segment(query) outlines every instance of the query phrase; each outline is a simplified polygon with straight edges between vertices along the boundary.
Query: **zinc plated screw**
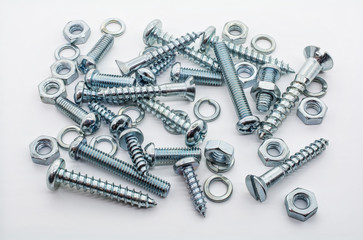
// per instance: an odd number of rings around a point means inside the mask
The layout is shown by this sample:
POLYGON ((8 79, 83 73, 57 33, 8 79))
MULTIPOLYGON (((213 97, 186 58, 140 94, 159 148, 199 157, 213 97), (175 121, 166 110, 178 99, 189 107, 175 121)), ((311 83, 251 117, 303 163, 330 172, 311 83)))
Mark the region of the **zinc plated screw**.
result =
POLYGON ((238 121, 236 125, 237 131, 243 134, 250 134, 254 132, 257 128, 259 124, 259 118, 253 115, 244 92, 243 87, 241 82, 238 78, 232 59, 225 43, 224 42, 220 42, 214 45, 214 51, 217 58, 221 67, 222 74, 227 86, 238 117, 238 121))
POLYGON ((81 188, 84 192, 88 192, 92 194, 96 194, 105 198, 114 199, 119 202, 123 202, 132 206, 136 206, 139 208, 147 208, 152 207, 157 205, 154 199, 150 198, 147 194, 126 188, 120 185, 116 185, 113 183, 109 183, 100 179, 96 179, 93 177, 89 177, 86 175, 81 175, 81 173, 76 173, 72 171, 65 169, 66 164, 63 159, 58 159, 49 167, 46 179, 48 188, 53 191, 57 190, 61 185, 67 185, 71 188, 76 187, 79 191, 81 188))
POLYGON ((185 48, 188 45, 198 38, 202 33, 196 33, 192 32, 178 38, 160 47, 153 51, 146 53, 131 60, 127 62, 123 62, 116 60, 116 62, 120 70, 123 75, 127 75, 135 71, 140 68, 151 64, 160 59, 162 59, 169 55, 175 54, 175 52, 185 48))
POLYGON ((274 107, 266 117, 265 121, 262 121, 258 130, 258 134, 260 139, 271 138, 273 134, 286 118, 288 113, 293 109, 295 105, 299 100, 300 96, 306 88, 317 75, 322 71, 326 71, 331 69, 334 65, 333 60, 330 55, 326 52, 320 52, 320 48, 315 46, 308 46, 304 48, 304 53, 306 60, 304 64, 299 71, 295 76, 294 80, 282 95, 281 99, 274 105, 274 107))
POLYGON ((267 197, 267 190, 276 183, 280 181, 303 165, 318 155, 325 150, 328 145, 328 140, 322 138, 315 141, 308 146, 291 156, 282 164, 278 166, 273 168, 265 173, 259 177, 254 175, 250 175, 246 176, 246 185, 251 195, 257 200, 261 202, 265 201, 267 197))
POLYGON ((188 148, 156 148, 154 143, 152 142, 148 144, 144 147, 145 153, 147 157, 150 167, 158 166, 173 165, 179 160, 183 158, 189 157, 193 157, 194 158, 199 162, 200 162, 202 154, 201 149, 196 147, 188 148))
POLYGON ((182 68, 180 62, 177 62, 173 64, 171 69, 170 76, 171 81, 176 82, 184 82, 188 77, 192 76, 196 85, 220 86, 223 84, 223 79, 221 74, 217 72, 200 69, 196 69, 183 67, 182 68))
POLYGON ((187 183, 190 195, 196 210, 204 217, 205 217, 206 209, 206 202, 205 197, 198 180, 194 170, 199 166, 199 162, 195 159, 192 157, 188 157, 180 160, 175 163, 173 167, 175 172, 180 175, 183 175, 186 182, 187 183))
POLYGON ((81 159, 90 162, 95 165, 107 170, 145 189, 162 197, 166 197, 168 195, 170 188, 170 183, 155 176, 150 174, 146 175, 147 176, 140 175, 138 171, 131 165, 121 160, 111 156, 88 145, 86 139, 82 137, 77 137, 71 144, 69 150, 69 154, 72 159, 77 160, 81 159))
POLYGON ((220 37, 215 35, 216 31, 216 28, 213 26, 209 26, 204 32, 204 34, 201 39, 198 51, 203 53, 207 53, 209 51, 210 47, 213 47, 216 43, 220 41, 220 37))
MULTIPOLYGON (((171 42, 175 41, 175 38, 168 34, 162 31, 162 23, 159 19, 155 19, 148 24, 144 31, 143 37, 144 43, 150 46, 154 44, 155 42, 163 44, 167 44, 171 42)), ((186 58, 203 67, 213 71, 220 71, 218 62, 214 59, 206 54, 200 53, 189 47, 183 49, 179 49, 179 52, 185 56, 186 58)))
POLYGON ((207 133, 208 128, 206 122, 202 120, 197 120, 191 123, 184 117, 179 116, 174 110, 170 109, 170 107, 165 105, 165 104, 153 99, 139 99, 137 102, 139 106, 148 112, 154 115, 159 118, 164 122, 166 121, 174 125, 175 123, 175 128, 177 132, 180 132, 185 135, 185 144, 189 147, 193 147, 199 144, 204 140, 207 133))
POLYGON ((132 77, 117 75, 100 73, 98 70, 94 69, 90 69, 86 74, 84 78, 84 81, 87 86, 88 87, 92 89, 102 88, 113 87, 119 87, 132 86, 136 85, 136 79, 132 77))

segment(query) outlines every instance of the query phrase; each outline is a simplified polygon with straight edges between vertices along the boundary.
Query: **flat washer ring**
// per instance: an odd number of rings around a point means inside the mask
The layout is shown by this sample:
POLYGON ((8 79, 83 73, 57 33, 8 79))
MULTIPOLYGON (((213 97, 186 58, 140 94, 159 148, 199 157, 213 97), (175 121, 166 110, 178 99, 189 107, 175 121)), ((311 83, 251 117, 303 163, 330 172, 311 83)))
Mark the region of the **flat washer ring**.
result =
POLYGON ((66 43, 67 44, 63 44, 56 48, 55 53, 54 53, 56 60, 65 59, 69 60, 74 61, 80 56, 80 51, 78 47, 74 45, 66 43), (63 51, 67 49, 70 49, 74 51, 74 55, 73 55, 70 57, 62 57, 61 54, 62 50, 63 51))
POLYGON ((110 19, 106 19, 101 25, 101 32, 106 33, 104 34, 109 34, 115 37, 117 37, 122 36, 126 29, 126 27, 125 23, 121 20, 117 18, 108 18, 110 19), (114 23, 119 24, 120 28, 118 31, 111 31, 107 29, 107 25, 114 23))
POLYGON ((118 115, 122 115, 123 114, 127 115, 126 112, 132 110, 137 111, 139 114, 140 115, 136 118, 137 119, 132 121, 132 127, 135 127, 144 119, 145 115, 145 111, 141 108, 135 105, 128 105, 121 107, 121 108, 118 113, 118 115))
POLYGON ((62 129, 61 129, 57 136, 57 141, 60 147, 64 148, 65 149, 69 149, 70 145, 71 144, 66 144, 63 140, 64 135, 69 132, 73 131, 79 134, 79 136, 84 136, 84 134, 82 130, 77 126, 73 125, 65 127, 62 129))
POLYGON ((271 54, 276 48, 276 43, 274 39, 270 36, 266 34, 258 34, 260 35, 256 35, 251 41, 251 46, 256 50, 259 52, 266 54, 271 54), (257 42, 261 40, 265 40, 268 41, 271 45, 270 47, 266 49, 259 46, 258 46, 257 42))
POLYGON ((116 153, 118 149, 118 146, 116 140, 110 136, 106 135, 103 135, 99 136, 92 138, 89 144, 91 146, 95 148, 96 144, 100 143, 101 142, 109 142, 111 144, 112 148, 110 152, 108 154, 112 156, 114 156, 116 153))
POLYGON ((212 175, 205 181, 204 186, 204 192, 206 197, 210 200, 214 202, 219 203, 223 202, 229 199, 232 194, 233 190, 233 186, 231 181, 226 177, 221 175, 212 175), (227 186, 227 190, 226 193, 220 196, 213 195, 210 191, 210 186, 214 181, 219 181, 226 185, 227 186))
POLYGON ((219 103, 216 101, 212 99, 206 98, 201 98, 195 103, 194 108, 194 113, 197 118, 203 120, 207 122, 209 122, 213 121, 219 117, 221 109, 219 103), (209 116, 205 116, 201 114, 199 110, 201 105, 204 103, 205 102, 206 102, 211 105, 215 108, 215 111, 213 115, 209 116))
POLYGON ((223 173, 228 171, 233 167, 235 162, 235 158, 233 158, 230 164, 226 165, 217 164, 207 160, 206 162, 207 168, 211 171, 215 173, 223 173))
POLYGON ((317 92, 313 92, 309 91, 306 87, 305 90, 303 92, 305 96, 310 97, 315 97, 319 98, 323 97, 327 93, 328 85, 326 81, 322 78, 318 76, 317 76, 311 81, 316 83, 321 84, 322 88, 321 91, 317 92))

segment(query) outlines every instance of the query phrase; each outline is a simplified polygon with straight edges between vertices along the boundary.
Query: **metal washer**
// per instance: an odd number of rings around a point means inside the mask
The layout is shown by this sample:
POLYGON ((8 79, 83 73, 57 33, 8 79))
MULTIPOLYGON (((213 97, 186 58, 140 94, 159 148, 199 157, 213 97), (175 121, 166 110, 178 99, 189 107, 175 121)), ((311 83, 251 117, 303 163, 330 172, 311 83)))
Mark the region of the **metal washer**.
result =
POLYGON ((67 59, 73 61, 77 60, 77 59, 80 55, 80 51, 78 47, 74 45, 66 43, 67 44, 60 45, 55 51, 55 56, 56 60, 65 59, 67 59), (61 56, 61 52, 67 49, 70 49, 74 51, 74 53, 73 55, 69 57, 65 57, 61 56))
POLYGON ((109 34, 115 37, 117 37, 122 36, 126 29, 126 27, 125 23, 121 20, 117 18, 108 18, 110 19, 106 19, 101 25, 101 32, 106 33, 104 34, 109 34), (114 23, 119 24, 120 28, 118 31, 111 31, 107 29, 107 25, 114 23))
POLYGON ((229 171, 234 165, 235 161, 234 157, 229 165, 225 165, 217 164, 207 160, 206 163, 207 166, 209 170, 215 173, 223 173, 229 171))
POLYGON ((197 118, 203 120, 207 122, 209 122, 213 121, 219 117, 221 109, 219 103, 216 101, 212 99, 208 98, 201 98, 195 103, 194 108, 194 113, 197 118), (211 105, 215 108, 215 113, 210 116, 205 116, 201 114, 199 110, 201 105, 204 103, 205 102, 206 102, 211 105))
POLYGON ((95 148, 96 144, 102 142, 109 142, 111 144, 112 148, 109 154, 109 155, 114 156, 116 153, 118 149, 118 146, 116 140, 110 136, 106 135, 102 135, 92 138, 92 139, 89 144, 91 146, 95 148))
POLYGON ((204 186, 204 192, 206 197, 210 200, 214 202, 219 203, 223 202, 229 199, 232 194, 233 190, 233 186, 231 181, 226 177, 221 175, 212 175, 205 181, 204 186), (226 193, 220 196, 213 195, 210 191, 210 186, 214 181, 219 181, 226 185, 227 189, 226 193))
POLYGON ((317 76, 311 81, 314 82, 315 82, 321 85, 322 87, 321 91, 317 92, 313 92, 309 91, 306 87, 305 90, 303 92, 305 96, 310 97, 315 97, 319 98, 323 97, 327 93, 328 85, 326 81, 322 78, 318 76, 317 76))
POLYGON ((79 136, 84 136, 84 134, 82 130, 77 126, 73 125, 65 127, 62 129, 61 129, 57 136, 57 141, 60 147, 64 148, 65 149, 69 149, 70 145, 71 144, 66 144, 63 140, 64 135, 69 132, 73 131, 79 134, 79 136))
POLYGON ((136 118, 137 119, 132 121, 132 127, 136 127, 144 118, 145 116, 145 111, 141 108, 135 105, 128 105, 121 107, 121 108, 118 113, 118 115, 122 115, 123 114, 127 115, 126 112, 132 110, 133 110, 139 113, 139 116, 136 118))
POLYGON ((266 34, 260 34, 253 37, 253 39, 251 41, 251 45, 255 50, 264 54, 271 54, 276 48, 276 41, 270 36, 266 34), (258 46, 257 42, 261 40, 265 40, 267 41, 272 45, 268 48, 262 48, 259 46, 258 46))

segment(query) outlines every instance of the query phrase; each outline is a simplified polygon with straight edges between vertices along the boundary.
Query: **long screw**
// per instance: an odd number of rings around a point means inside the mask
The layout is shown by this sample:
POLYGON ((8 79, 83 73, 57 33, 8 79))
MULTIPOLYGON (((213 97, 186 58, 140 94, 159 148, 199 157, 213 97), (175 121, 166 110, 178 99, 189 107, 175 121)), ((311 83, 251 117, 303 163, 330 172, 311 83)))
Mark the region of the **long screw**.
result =
POLYGON ((147 194, 140 192, 135 191, 135 189, 131 190, 127 187, 123 187, 120 185, 116 185, 100 179, 96 179, 93 177, 89 177, 80 173, 75 173, 74 171, 70 171, 65 168, 66 162, 62 159, 57 159, 49 168, 47 173, 47 177, 46 179, 48 188, 53 191, 57 190, 61 185, 66 186, 68 185, 71 188, 76 187, 79 191, 81 188, 84 192, 88 192, 92 194, 96 194, 105 198, 109 198, 112 200, 114 199, 119 202, 123 202, 132 206, 136 206, 139 208, 147 208, 152 207, 157 205, 154 199, 150 198, 147 194))
POLYGON ((273 134, 286 118, 289 112, 293 109, 295 105, 299 100, 300 96, 313 79, 317 76, 319 72, 324 71, 330 70, 334 64, 332 59, 330 55, 326 52, 320 52, 320 48, 315 46, 308 46, 304 48, 304 53, 306 60, 304 64, 296 75, 294 80, 282 95, 281 99, 274 105, 274 107, 266 117, 265 121, 262 121, 258 130, 258 134, 260 139, 271 138, 273 134))
POLYGON ((220 86, 224 83, 223 78, 221 74, 217 72, 207 70, 182 67, 181 68, 181 63, 177 62, 173 64, 170 74, 170 77, 171 81, 176 82, 183 82, 191 76, 192 76, 196 85, 220 86))
POLYGON ((147 176, 140 175, 138 171, 131 165, 121 160, 111 156, 88 145, 86 139, 82 137, 78 137, 72 142, 70 147, 69 152, 70 157, 75 160, 84 160, 109 171, 145 189, 162 197, 166 197, 168 195, 170 188, 170 183, 155 176, 150 174, 146 175, 147 176))
POLYGON ((84 81, 87 86, 88 87, 92 89, 102 88, 113 87, 119 87, 132 86, 136 84, 136 79, 132 77, 117 75, 100 73, 99 71, 95 69, 90 69, 86 74, 84 78, 84 81))
POLYGON ((267 197, 267 190, 276 183, 280 181, 303 165, 318 155, 325 150, 328 145, 328 140, 321 138, 320 140, 316 140, 308 146, 293 155, 282 164, 278 166, 273 168, 260 176, 250 175, 246 176, 246 184, 249 191, 252 196, 257 200, 261 202, 265 201, 267 197))
POLYGON ((116 60, 116 62, 122 74, 125 75, 132 73, 138 69, 149 65, 160 59, 164 58, 169 55, 175 54, 175 52, 185 48, 188 45, 198 38, 202 33, 196 33, 192 32, 187 34, 184 36, 177 38, 173 41, 156 49, 156 50, 149 52, 135 58, 127 62, 123 62, 116 60))
POLYGON ((257 128, 259 124, 259 118, 253 115, 244 92, 243 87, 241 82, 238 78, 237 73, 226 45, 223 41, 219 43, 215 44, 214 49, 215 54, 218 60, 221 67, 223 77, 225 81, 227 86, 238 117, 238 121, 236 125, 237 131, 243 134, 250 134, 254 132, 257 128))
POLYGON ((159 118, 163 121, 167 121, 175 125, 176 132, 180 132, 185 135, 185 144, 189 147, 193 147, 201 143, 205 139, 208 128, 206 122, 202 120, 197 120, 192 123, 184 118, 178 115, 174 110, 170 109, 170 107, 165 105, 165 104, 153 99, 139 99, 137 102, 138 105, 146 111, 154 115, 159 118))
POLYGON ((144 148, 150 168, 151 167, 158 166, 173 165, 179 160, 186 157, 191 157, 195 158, 199 163, 202 155, 201 150, 201 149, 197 147, 187 148, 156 148, 154 143, 152 142, 148 144, 144 148))

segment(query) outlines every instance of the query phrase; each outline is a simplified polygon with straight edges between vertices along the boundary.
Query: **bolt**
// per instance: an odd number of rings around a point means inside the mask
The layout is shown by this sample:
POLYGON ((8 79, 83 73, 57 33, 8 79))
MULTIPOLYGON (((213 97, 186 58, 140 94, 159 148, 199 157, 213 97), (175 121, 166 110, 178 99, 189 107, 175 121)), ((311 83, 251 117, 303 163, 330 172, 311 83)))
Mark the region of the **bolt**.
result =
POLYGON ((175 54, 175 52, 185 48, 188 45, 198 38, 202 33, 196 33, 192 32, 187 34, 184 36, 178 38, 173 41, 166 44, 160 47, 153 51, 146 53, 131 60, 127 62, 123 62, 116 60, 118 66, 123 75, 127 75, 133 72, 142 67, 144 67, 160 59, 162 59, 169 55, 175 54))
POLYGON ((259 112, 267 112, 274 103, 279 99, 281 94, 280 89, 276 86, 275 82, 281 77, 280 70, 276 65, 270 64, 264 64, 260 69, 258 75, 259 81, 251 89, 251 94, 253 98, 256 102, 256 107, 259 112))
POLYGON ((120 87, 106 88, 101 88, 97 90, 88 89, 86 85, 82 81, 77 84, 75 88, 74 99, 77 104, 79 104, 82 102, 89 102, 95 100, 101 102, 106 102, 112 104, 122 104, 128 101, 135 101, 142 98, 150 98, 158 96, 168 97, 171 96, 180 96, 189 101, 194 101, 195 95, 195 84, 192 78, 187 81, 183 83, 171 83, 153 86, 149 85, 145 86, 120 87))
POLYGON ((318 155, 325 150, 328 145, 328 140, 321 138, 320 140, 316 140, 308 146, 291 156, 282 164, 271 169, 259 177, 254 175, 248 175, 246 178, 246 184, 249 191, 252 196, 257 200, 261 202, 265 201, 267 197, 267 190, 276 183, 280 181, 303 165, 318 155))
POLYGON ((136 84, 136 79, 131 77, 109 74, 99 73, 99 71, 95 69, 90 69, 86 74, 84 80, 84 81, 87 86, 88 87, 92 89, 102 88, 113 87, 119 87, 132 86, 136 84))
POLYGON ((100 179, 96 179, 93 177, 89 177, 86 175, 81 175, 81 173, 74 173, 74 171, 70 171, 65 168, 66 162, 62 159, 58 159, 49 167, 46 179, 48 188, 53 191, 57 190, 61 185, 67 185, 71 188, 76 187, 79 191, 81 188, 84 192, 88 192, 92 194, 96 194, 105 198, 115 199, 119 202, 123 202, 132 206, 136 206, 139 208, 147 208, 152 207, 157 205, 154 199, 150 198, 147 194, 126 188, 120 185, 116 185, 113 183, 109 183, 100 179))
MULTIPOLYGON (((150 46, 156 42, 162 44, 168 44, 176 40, 172 36, 165 32, 162 32, 162 23, 160 20, 156 19, 149 23, 145 29, 143 36, 144 43, 150 46)), ((203 67, 213 71, 220 71, 218 62, 216 60, 205 54, 198 52, 192 48, 188 47, 183 49, 179 49, 179 52, 183 54, 185 58, 186 58, 203 67)))
POLYGON ((173 167, 175 172, 180 175, 183 175, 185 180, 186 180, 191 197, 192 200, 196 210, 205 217, 206 209, 206 202, 205 197, 198 180, 194 170, 199 166, 199 162, 195 159, 192 157, 188 157, 180 160, 175 163, 173 167))
POLYGON ((326 52, 321 52, 319 47, 313 46, 308 46, 304 48, 304 53, 306 60, 304 64, 299 71, 295 76, 294 80, 282 95, 281 99, 274 105, 274 107, 266 117, 265 121, 262 121, 260 127, 258 130, 259 139, 271 138, 273 134, 286 118, 288 113, 293 109, 295 105, 299 100, 300 96, 313 79, 317 76, 319 72, 324 71, 330 70, 334 65, 333 60, 330 55, 326 52))
POLYGON ((236 125, 237 131, 243 134, 250 134, 254 132, 257 128, 259 124, 259 118, 253 115, 250 108, 246 97, 243 88, 242 82, 238 78, 237 73, 226 45, 223 41, 219 43, 215 44, 214 49, 215 54, 218 60, 221 67, 223 77, 225 81, 227 86, 239 120, 236 125))
POLYGON ((138 171, 131 165, 123 161, 103 152, 88 145, 86 139, 82 137, 77 137, 71 144, 69 150, 69 154, 72 159, 77 160, 81 159, 90 162, 95 165, 107 170, 145 189, 162 197, 166 197, 168 195, 170 188, 170 183, 155 176, 151 174, 145 175, 147 176, 140 175, 138 171))
POLYGON ((113 45, 114 39, 113 35, 107 34, 103 34, 103 35, 94 46, 88 53, 85 57, 85 55, 80 56, 78 60, 78 67, 80 71, 84 74, 85 74, 91 69, 92 69, 96 68, 96 64, 106 55, 113 45))
POLYGON ((181 67, 181 63, 177 62, 172 65, 172 68, 170 74, 171 81, 176 82, 183 82, 188 78, 191 76, 195 79, 194 80, 195 84, 199 85, 220 86, 223 84, 223 79, 221 73, 206 70, 181 67))
POLYGON ((155 144, 152 142, 148 144, 144 148, 150 168, 151 167, 158 166, 173 165, 179 160, 183 158, 190 157, 195 158, 199 163, 201 159, 201 149, 196 147, 190 148, 155 148, 155 144))
POLYGON ((139 99, 137 102, 140 107, 159 118, 164 122, 166 121, 172 123, 170 124, 175 124, 175 128, 177 132, 180 132, 185 135, 185 144, 189 147, 193 147, 201 143, 205 139, 208 128, 206 122, 202 120, 197 120, 192 123, 188 122, 185 117, 179 116, 175 110, 170 109, 170 107, 161 102, 157 100, 151 99, 139 99))

